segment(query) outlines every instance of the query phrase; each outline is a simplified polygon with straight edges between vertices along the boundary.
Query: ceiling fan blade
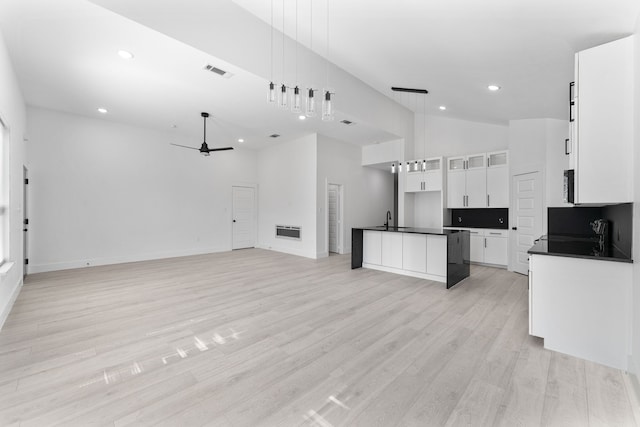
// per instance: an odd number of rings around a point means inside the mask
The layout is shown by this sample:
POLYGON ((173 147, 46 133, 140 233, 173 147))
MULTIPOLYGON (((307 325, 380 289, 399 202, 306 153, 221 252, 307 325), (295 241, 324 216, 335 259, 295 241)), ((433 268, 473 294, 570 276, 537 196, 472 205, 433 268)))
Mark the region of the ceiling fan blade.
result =
POLYGON ((187 146, 182 145, 173 143, 169 143, 172 145, 180 147, 192 149, 197 150, 199 150, 199 148, 187 146))
POLYGON ((235 148, 231 147, 225 147, 221 148, 212 148, 208 149, 208 152, 221 151, 233 150, 235 148))

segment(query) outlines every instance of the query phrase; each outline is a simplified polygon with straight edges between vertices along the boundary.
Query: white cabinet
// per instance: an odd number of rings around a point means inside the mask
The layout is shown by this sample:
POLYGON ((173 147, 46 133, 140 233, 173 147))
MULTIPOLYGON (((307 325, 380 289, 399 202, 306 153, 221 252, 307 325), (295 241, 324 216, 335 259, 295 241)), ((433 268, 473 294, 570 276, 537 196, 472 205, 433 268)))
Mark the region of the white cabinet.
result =
POLYGON ((575 61, 576 81, 573 89, 574 115, 576 120, 572 124, 571 134, 572 138, 571 163, 575 171, 575 203, 616 203, 633 201, 632 156, 633 150, 634 36, 612 42, 576 53, 575 61))
POLYGON ((484 263, 499 265, 508 265, 508 231, 486 230, 485 231, 484 263))
POLYGON ((488 264, 507 267, 508 263, 508 256, 509 234, 508 230, 489 229, 465 228, 445 227, 448 229, 455 229, 468 230, 470 235, 470 261, 474 263, 488 264))
POLYGON ((629 300, 633 279, 633 264, 609 261, 530 254, 529 289, 529 334, 544 338, 544 348, 549 349, 623 370, 628 368, 629 328, 631 317, 629 300))
POLYGON ((443 158, 440 157, 423 160, 413 161, 408 162, 409 169, 406 173, 405 192, 440 191, 443 189, 443 158), (415 169, 417 164, 418 170, 415 169))
POLYGON ((487 153, 487 173, 486 180, 487 202, 487 207, 496 208, 509 208, 509 181, 508 154, 507 150, 498 152, 487 153))
POLYGON ((363 235, 363 263, 367 264, 382 265, 382 233, 384 232, 378 231, 364 230, 363 235))
POLYGON ((403 269, 415 272, 426 273, 427 271, 427 235, 421 234, 403 233, 403 246, 402 250, 403 258, 403 269))
POLYGON ((478 263, 484 263, 484 248, 485 242, 484 237, 484 233, 479 231, 470 231, 470 261, 478 263))
POLYGON ((388 267, 401 269, 403 265, 403 234, 394 232, 379 232, 383 234, 381 240, 382 248, 381 265, 388 267))
POLYGON ((486 157, 485 153, 466 156, 447 158, 447 208, 479 208, 486 207, 487 183, 487 176, 486 157))
POLYGON ((427 251, 426 249, 427 259, 426 270, 427 274, 431 274, 441 276, 447 276, 447 236, 431 235, 427 235, 427 251))

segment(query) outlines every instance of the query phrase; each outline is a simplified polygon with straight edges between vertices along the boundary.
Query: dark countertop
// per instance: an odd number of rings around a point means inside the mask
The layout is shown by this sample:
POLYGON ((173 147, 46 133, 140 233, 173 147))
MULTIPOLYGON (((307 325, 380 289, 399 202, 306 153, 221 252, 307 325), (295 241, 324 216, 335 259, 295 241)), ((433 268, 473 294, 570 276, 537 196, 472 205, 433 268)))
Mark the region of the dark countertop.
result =
POLYGON ((397 227, 389 226, 388 228, 384 226, 370 226, 366 227, 352 227, 355 229, 374 231, 396 232, 407 233, 421 234, 440 235, 447 235, 456 234, 460 232, 459 230, 449 230, 438 228, 426 228, 404 227, 397 227))
POLYGON ((605 247, 603 251, 599 251, 599 246, 597 238, 562 236, 542 236, 540 239, 536 240, 534 246, 529 249, 529 254, 558 256, 609 261, 632 263, 631 257, 618 250, 615 246, 611 245, 605 247))
POLYGON ((446 225, 443 227, 448 228, 469 229, 477 228, 480 229, 489 229, 504 230, 508 230, 508 226, 507 225, 503 226, 492 226, 488 227, 482 226, 471 226, 463 225, 465 226, 455 225, 446 225))

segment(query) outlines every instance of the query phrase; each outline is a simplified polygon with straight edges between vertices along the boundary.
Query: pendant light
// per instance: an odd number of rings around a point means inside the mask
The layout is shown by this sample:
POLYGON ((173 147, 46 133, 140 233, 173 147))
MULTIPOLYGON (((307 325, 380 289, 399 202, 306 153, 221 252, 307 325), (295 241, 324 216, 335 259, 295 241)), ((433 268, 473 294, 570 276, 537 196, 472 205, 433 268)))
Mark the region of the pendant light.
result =
POLYGON ((329 84, 329 72, 330 68, 329 55, 330 50, 329 37, 329 0, 326 0, 326 68, 326 84, 327 86, 324 91, 324 95, 322 103, 322 121, 333 121, 334 117, 332 101, 331 98, 332 94, 328 88, 329 84))
POLYGON ((301 98, 300 91, 298 85, 298 0, 296 0, 295 4, 295 86, 293 91, 292 102, 292 112, 298 114, 302 111, 301 98))
POLYGON ((391 167, 391 173, 394 174, 396 173, 396 167, 394 162, 391 167))
MULTIPOLYGON (((426 94, 424 94, 423 97, 423 158, 427 157, 426 156, 426 94)), ((426 172, 426 159, 423 159, 422 166, 423 173, 425 170, 426 172)))
POLYGON ((273 62, 273 53, 274 49, 273 48, 274 44, 273 37, 274 30, 273 25, 273 0, 271 0, 271 21, 270 44, 270 50, 271 70, 269 86, 268 95, 268 99, 267 97, 269 103, 275 103, 277 98, 275 85, 273 81, 273 71, 274 67, 273 62))
MULTIPOLYGON (((305 103, 305 115, 308 117, 314 117, 316 114, 316 109, 315 90, 312 86, 311 83, 307 90, 307 95, 305 103)), ((310 56, 310 75, 309 77, 312 82, 313 80, 313 0, 310 0, 310 56)))
POLYGON ((287 85, 284 83, 285 79, 285 5, 283 0, 282 3, 282 83, 280 89, 279 107, 283 109, 288 109, 288 99, 289 95, 287 85))

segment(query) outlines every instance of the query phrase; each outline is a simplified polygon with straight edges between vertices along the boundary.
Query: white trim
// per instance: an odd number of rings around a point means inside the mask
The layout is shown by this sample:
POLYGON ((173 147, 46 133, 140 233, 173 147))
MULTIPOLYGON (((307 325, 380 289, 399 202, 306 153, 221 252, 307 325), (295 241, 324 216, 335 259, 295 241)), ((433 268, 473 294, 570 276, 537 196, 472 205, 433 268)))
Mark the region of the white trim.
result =
POLYGON ((1 330, 5 322, 8 317, 11 310, 22 288, 23 284, 22 277, 18 283, 11 296, 11 297, 5 306, 0 314, 0 330, 1 330))
POLYGON ((278 247, 271 246, 257 245, 256 248, 284 253, 292 255, 299 256, 312 259, 317 259, 322 257, 318 253, 314 253, 309 254, 304 251, 292 248, 278 247))
POLYGON ((14 262, 6 262, 1 265, 0 266, 0 276, 6 276, 15 264, 14 262))
POLYGON ((231 251, 225 247, 207 247, 209 248, 194 249, 171 252, 167 252, 149 253, 131 256, 114 257, 79 260, 67 262, 43 264, 38 264, 30 265, 30 274, 45 272, 89 267, 93 266, 108 265, 135 262, 164 259, 221 252, 226 252, 231 251))

